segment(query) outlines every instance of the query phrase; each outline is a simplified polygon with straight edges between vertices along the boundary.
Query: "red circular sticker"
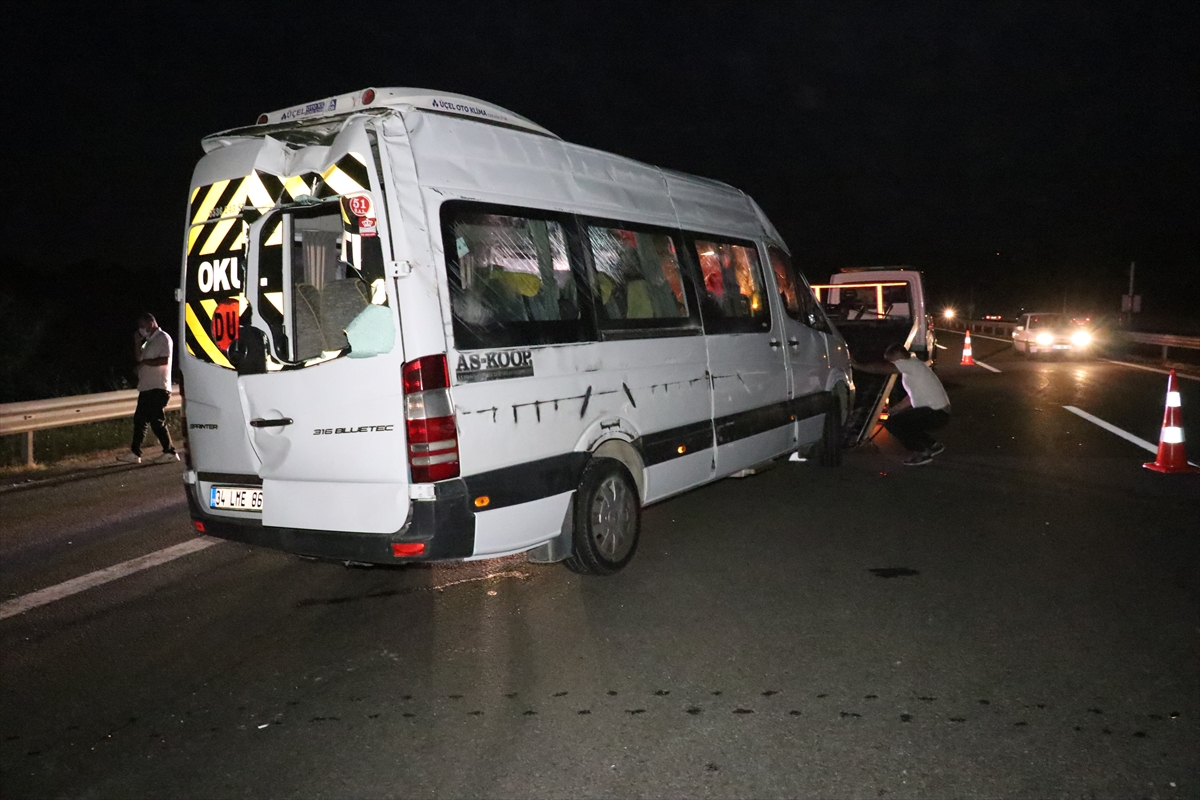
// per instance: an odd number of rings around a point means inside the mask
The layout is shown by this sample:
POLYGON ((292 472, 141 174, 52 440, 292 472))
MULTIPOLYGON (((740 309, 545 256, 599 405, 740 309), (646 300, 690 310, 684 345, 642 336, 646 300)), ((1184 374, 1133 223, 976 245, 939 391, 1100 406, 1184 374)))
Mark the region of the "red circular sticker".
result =
POLYGON ((369 196, 365 195, 356 195, 347 198, 349 207, 352 213, 356 216, 371 216, 371 201, 369 196))
POLYGON ((223 352, 227 351, 232 343, 238 339, 239 331, 239 309, 240 305, 238 299, 228 299, 219 302, 212 316, 210 331, 213 339, 218 348, 223 352))

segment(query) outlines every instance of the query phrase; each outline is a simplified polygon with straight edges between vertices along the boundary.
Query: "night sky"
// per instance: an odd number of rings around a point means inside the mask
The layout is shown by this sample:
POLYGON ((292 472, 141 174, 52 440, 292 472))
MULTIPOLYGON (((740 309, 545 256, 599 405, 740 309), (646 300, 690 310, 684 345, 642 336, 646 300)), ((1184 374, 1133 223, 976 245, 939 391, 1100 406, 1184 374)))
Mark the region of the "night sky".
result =
MULTIPOLYGON (((180 260, 187 186, 203 134, 252 122, 259 113, 369 86, 416 86, 473 95, 531 118, 565 139, 729 183, 753 195, 776 224, 809 278, 819 282, 842 266, 904 263, 923 269, 938 303, 975 304, 977 315, 1037 306, 1114 313, 1132 260, 1149 319, 1199 325, 1200 277, 1200 2, 1053 2, 617 3, 293 3, 30 4, 6 15, 6 241, 0 335, 20 339, 37 323, 108 348, 103 326, 129 327, 122 316, 141 306, 170 317, 180 260), (82 315, 79 300, 44 297, 68 273, 80 282, 92 312, 82 315)), ((45 348, 45 334, 6 361, 0 381, 45 348)))

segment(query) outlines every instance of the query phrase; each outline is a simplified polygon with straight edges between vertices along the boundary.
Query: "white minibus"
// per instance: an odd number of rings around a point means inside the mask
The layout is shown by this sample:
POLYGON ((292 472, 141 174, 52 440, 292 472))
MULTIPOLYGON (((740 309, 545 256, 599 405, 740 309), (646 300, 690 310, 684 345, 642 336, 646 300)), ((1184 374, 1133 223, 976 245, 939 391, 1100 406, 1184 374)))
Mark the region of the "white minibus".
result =
POLYGON ((642 506, 801 451, 836 465, 853 388, 845 344, 829 324, 777 232, 753 200, 737 189, 569 143, 510 111, 469 97, 418 89, 373 88, 265 114, 253 125, 207 136, 191 184, 181 288, 180 339, 189 463, 185 478, 193 524, 199 532, 307 556, 359 563, 482 559, 520 553, 586 573, 609 574, 626 566, 637 548, 642 506))

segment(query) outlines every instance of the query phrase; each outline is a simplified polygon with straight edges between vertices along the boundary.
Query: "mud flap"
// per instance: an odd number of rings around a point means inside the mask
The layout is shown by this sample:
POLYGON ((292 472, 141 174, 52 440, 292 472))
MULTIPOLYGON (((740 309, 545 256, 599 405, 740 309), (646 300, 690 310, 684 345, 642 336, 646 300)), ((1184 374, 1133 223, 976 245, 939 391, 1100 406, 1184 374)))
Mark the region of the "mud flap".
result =
POLYGON ((574 506, 576 494, 572 493, 566 512, 560 534, 552 540, 527 551, 528 562, 537 563, 555 563, 563 561, 571 555, 573 544, 573 534, 574 506))

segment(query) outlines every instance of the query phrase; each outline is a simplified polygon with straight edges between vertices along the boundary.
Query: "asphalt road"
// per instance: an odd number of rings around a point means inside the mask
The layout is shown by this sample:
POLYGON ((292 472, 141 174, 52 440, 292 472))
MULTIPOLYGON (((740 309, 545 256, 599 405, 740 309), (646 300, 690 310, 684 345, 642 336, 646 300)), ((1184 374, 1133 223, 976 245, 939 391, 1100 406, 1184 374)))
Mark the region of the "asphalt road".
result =
MULTIPOLYGON (((975 338, 975 355, 1002 372, 957 366, 960 339, 948 335, 940 373, 953 401, 954 419, 942 436, 948 448, 930 467, 906 468, 886 435, 849 454, 840 470, 792 462, 748 479, 723 481, 646 510, 641 550, 627 571, 605 579, 515 560, 401 569, 350 569, 224 543, 0 620, 0 793, 5 797, 581 797, 608 796, 785 797, 1200 797, 1200 475, 1162 476, 1141 468, 1152 454, 1062 408, 1073 405, 1139 437, 1157 443, 1166 376, 1103 362, 1029 362, 1001 343, 975 338)), ((0 599, 12 600, 104 567, 192 540, 176 465, 95 471, 87 478, 0 494, 0 599)), ((1184 380, 1183 410, 1194 461, 1200 453, 1200 381, 1184 380)))

